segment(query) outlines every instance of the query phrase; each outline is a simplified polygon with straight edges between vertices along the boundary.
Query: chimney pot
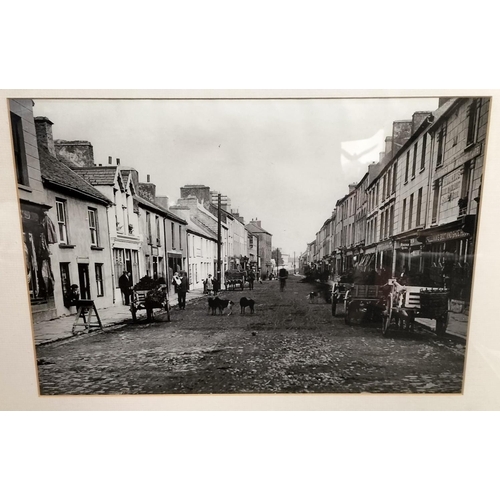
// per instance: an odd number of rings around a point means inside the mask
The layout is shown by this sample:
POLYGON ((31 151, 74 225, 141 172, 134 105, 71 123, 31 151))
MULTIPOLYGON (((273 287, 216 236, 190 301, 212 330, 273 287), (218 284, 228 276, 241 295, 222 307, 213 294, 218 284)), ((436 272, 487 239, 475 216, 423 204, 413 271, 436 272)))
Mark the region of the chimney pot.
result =
POLYGON ((112 158, 110 155, 108 158, 108 164, 111 165, 112 163, 112 158))
POLYGON ((118 167, 120 164, 120 158, 116 158, 116 163, 118 167))
POLYGON ((147 181, 149 184, 150 180, 150 176, 151 175, 147 174, 147 181))

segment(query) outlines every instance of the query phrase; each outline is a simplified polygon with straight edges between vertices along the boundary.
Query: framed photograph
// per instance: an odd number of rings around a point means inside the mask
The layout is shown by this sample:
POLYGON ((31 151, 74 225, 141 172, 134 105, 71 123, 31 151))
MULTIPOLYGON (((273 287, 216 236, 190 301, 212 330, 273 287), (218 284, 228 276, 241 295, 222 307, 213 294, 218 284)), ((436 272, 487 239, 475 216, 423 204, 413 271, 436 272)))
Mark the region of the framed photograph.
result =
POLYGON ((2 225, 0 310, 2 317, 1 401, 4 409, 147 409, 432 410, 496 409, 500 407, 496 290, 500 278, 495 255, 498 181, 498 91, 2 91, 0 136, 2 225))

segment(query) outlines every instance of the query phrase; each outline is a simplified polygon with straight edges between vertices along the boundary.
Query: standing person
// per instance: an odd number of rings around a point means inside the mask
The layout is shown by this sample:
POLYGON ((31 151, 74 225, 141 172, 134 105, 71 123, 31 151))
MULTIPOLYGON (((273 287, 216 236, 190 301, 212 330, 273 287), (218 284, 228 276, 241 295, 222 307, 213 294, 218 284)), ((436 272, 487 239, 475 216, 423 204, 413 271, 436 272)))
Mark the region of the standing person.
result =
POLYGON ((255 275, 251 269, 248 274, 249 290, 253 290, 254 288, 255 275))
POLYGON ((180 283, 177 287, 178 301, 178 305, 180 311, 185 309, 187 291, 189 290, 189 283, 186 271, 181 271, 180 283))
POLYGON ((122 300, 124 305, 129 305, 130 301, 131 287, 132 283, 129 274, 125 269, 119 279, 119 287, 121 291, 122 295, 122 300))
POLYGON ((214 277, 212 281, 214 295, 215 297, 218 293, 220 289, 220 283, 218 278, 216 277, 214 277))
POLYGON ((212 276, 213 275, 209 274, 206 283, 206 287, 208 295, 211 296, 213 291, 214 291, 214 285, 213 281, 212 276))
POLYGON ((285 287, 286 283, 286 280, 288 276, 288 272, 285 268, 281 268, 279 272, 280 290, 281 291, 283 291, 285 287))

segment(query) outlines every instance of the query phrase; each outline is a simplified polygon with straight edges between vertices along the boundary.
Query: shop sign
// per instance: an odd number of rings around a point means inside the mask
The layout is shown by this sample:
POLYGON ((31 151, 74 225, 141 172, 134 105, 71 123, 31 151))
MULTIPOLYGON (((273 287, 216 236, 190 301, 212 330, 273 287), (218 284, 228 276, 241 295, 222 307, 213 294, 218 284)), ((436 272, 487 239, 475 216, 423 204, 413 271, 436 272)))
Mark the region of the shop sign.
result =
POLYGON ((377 250, 380 251, 389 250, 393 248, 393 245, 391 241, 389 241, 377 245, 377 250))
POLYGON ((442 203, 451 201, 459 197, 461 182, 462 175, 460 171, 456 171, 452 173, 443 177, 443 184, 441 194, 441 199, 442 203))
POLYGON ((437 242, 441 242, 450 240, 467 238, 471 235, 458 228, 457 230, 431 235, 426 238, 426 243, 429 244, 437 242))

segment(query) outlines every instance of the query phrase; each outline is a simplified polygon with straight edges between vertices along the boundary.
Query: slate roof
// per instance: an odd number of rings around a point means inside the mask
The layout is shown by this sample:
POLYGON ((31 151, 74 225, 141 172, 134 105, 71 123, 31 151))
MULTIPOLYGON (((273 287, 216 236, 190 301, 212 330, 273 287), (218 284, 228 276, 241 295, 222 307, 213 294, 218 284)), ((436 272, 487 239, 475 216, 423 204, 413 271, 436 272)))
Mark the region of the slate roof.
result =
POLYGON ((245 227, 249 232, 254 233, 264 233, 268 234, 272 236, 271 233, 270 233, 261 227, 258 226, 250 222, 245 227))
POLYGON ((72 169, 77 172, 82 177, 91 185, 114 185, 117 170, 117 166, 106 166, 104 167, 76 168, 72 169))
POLYGON ((174 220, 182 224, 187 224, 187 221, 176 215, 163 207, 152 202, 138 195, 134 195, 134 199, 136 200, 139 205, 145 206, 155 211, 167 216, 167 218, 174 220))
POLYGON ((112 203, 111 201, 91 185, 82 177, 60 160, 50 154, 48 150, 40 145, 38 149, 39 155, 42 179, 46 182, 64 189, 68 190, 85 197, 93 199, 107 205, 112 203))
POLYGON ((196 217, 192 217, 190 221, 188 221, 188 231, 190 231, 206 238, 217 241, 217 234, 205 225, 198 219, 196 217))

